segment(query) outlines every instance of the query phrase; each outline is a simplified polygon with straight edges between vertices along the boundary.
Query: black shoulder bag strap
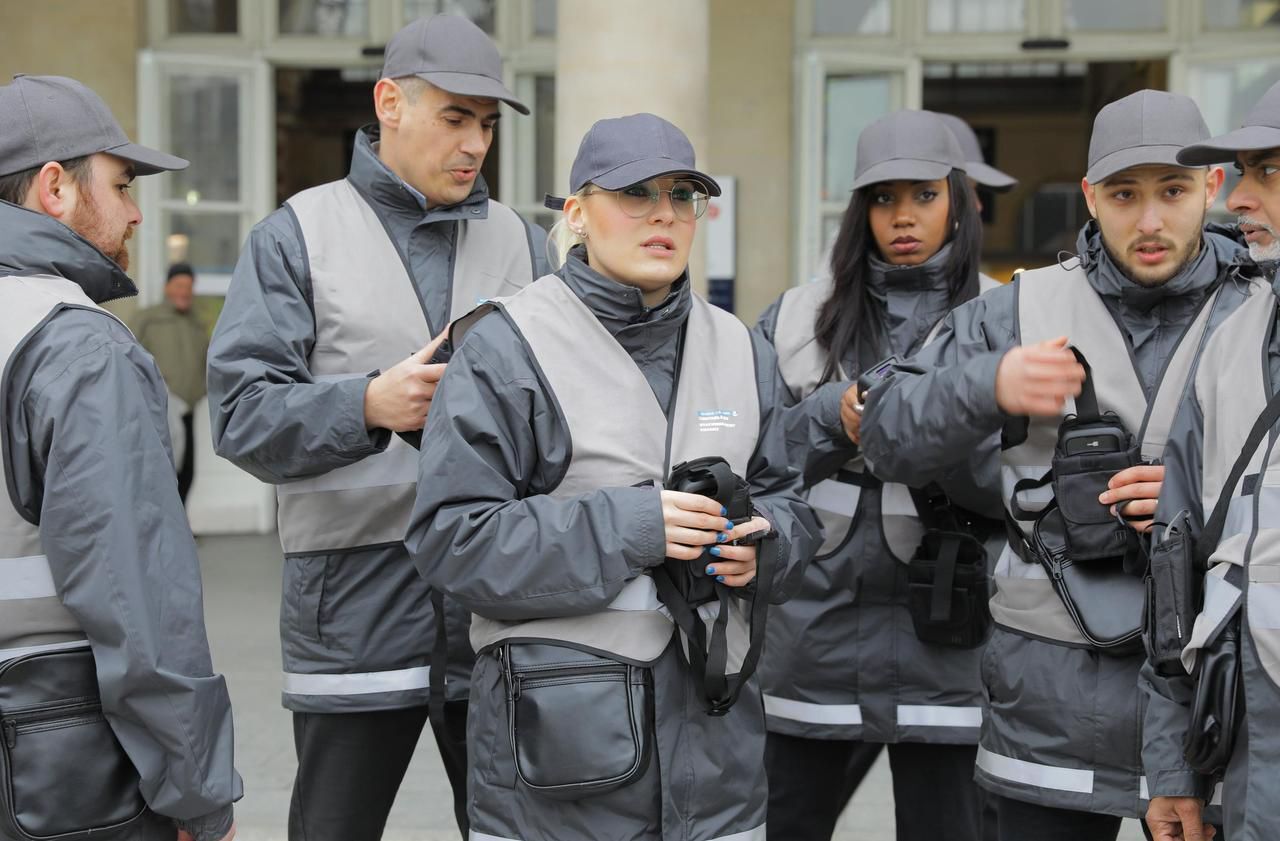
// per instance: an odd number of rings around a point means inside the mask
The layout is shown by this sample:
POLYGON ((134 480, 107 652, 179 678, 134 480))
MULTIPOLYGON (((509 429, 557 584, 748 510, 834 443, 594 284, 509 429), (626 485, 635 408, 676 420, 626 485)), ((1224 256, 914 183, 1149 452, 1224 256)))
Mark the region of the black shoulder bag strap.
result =
POLYGON ((1262 413, 1255 422, 1232 468, 1209 517, 1206 521, 1196 542, 1195 564, 1197 571, 1207 570, 1209 559, 1219 543, 1234 489, 1240 481, 1253 455, 1269 431, 1280 419, 1280 393, 1270 399, 1262 413))

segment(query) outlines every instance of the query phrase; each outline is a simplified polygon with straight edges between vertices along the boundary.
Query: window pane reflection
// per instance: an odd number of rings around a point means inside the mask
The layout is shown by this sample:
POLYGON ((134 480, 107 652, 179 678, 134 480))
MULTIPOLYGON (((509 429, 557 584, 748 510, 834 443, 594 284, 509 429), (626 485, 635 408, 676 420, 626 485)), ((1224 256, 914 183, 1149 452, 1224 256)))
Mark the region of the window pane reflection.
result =
POLYGON ((495 33, 495 0, 403 0, 403 17, 406 22, 441 13, 460 15, 469 19, 485 32, 491 35, 495 33))
POLYGON ((1235 29, 1256 30, 1266 27, 1280 26, 1280 0, 1204 0, 1204 25, 1207 30, 1231 30, 1235 29))
POLYGON ((826 81, 823 191, 822 200, 842 203, 847 201, 854 177, 857 138, 862 129, 892 108, 893 76, 889 74, 829 76, 826 81))
POLYGON ((891 4, 889 0, 814 0, 813 11, 813 34, 817 36, 887 34, 891 31, 891 4))
POLYGON ((1112 0, 1066 0, 1065 21, 1067 30, 1080 31, 1161 31, 1167 28, 1167 9, 1165 0, 1126 0, 1122 4, 1112 0))
POLYGON ((236 262, 241 242, 239 214, 225 213, 188 213, 175 211, 168 214, 167 225, 167 255, 171 262, 187 262, 191 264, 198 278, 203 274, 230 274, 236 262))
POLYGON ((204 201, 235 201, 239 199, 239 82, 233 78, 204 75, 172 75, 167 80, 169 131, 164 148, 189 160, 191 164, 187 169, 167 174, 168 197, 183 199, 190 205, 204 201))
POLYGON ((329 37, 362 37, 368 35, 368 0, 279 0, 278 13, 278 31, 285 35, 315 35, 329 37))
POLYGON ((1026 0, 929 0, 927 12, 927 28, 930 33, 993 33, 1022 31, 1025 27, 1026 0))
POLYGON ((168 19, 170 31, 175 34, 235 34, 238 30, 238 0, 168 0, 168 19))

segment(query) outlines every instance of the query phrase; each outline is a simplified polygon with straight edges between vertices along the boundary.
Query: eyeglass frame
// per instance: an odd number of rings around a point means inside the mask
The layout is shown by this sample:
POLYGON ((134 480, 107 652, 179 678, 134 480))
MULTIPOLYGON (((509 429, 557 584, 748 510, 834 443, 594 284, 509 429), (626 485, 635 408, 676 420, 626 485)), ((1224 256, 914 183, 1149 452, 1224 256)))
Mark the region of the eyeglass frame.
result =
MULTIPOLYGON (((696 206, 692 219, 686 219, 677 208, 677 204, 672 197, 673 187, 665 190, 658 188, 648 190, 649 206, 640 215, 632 215, 622 206, 622 193, 632 188, 658 182, 655 178, 614 190, 607 189, 591 184, 580 194, 584 197, 599 194, 612 194, 621 211, 630 218, 641 219, 651 213, 659 204, 663 193, 668 194, 668 201, 676 218, 682 221, 696 221, 704 215, 709 205, 711 196, 705 192, 696 189, 692 191, 694 196, 703 198, 699 210, 696 197, 690 201, 696 206)), ((676 179, 677 183, 685 182, 697 185, 697 181, 693 179, 676 179)))

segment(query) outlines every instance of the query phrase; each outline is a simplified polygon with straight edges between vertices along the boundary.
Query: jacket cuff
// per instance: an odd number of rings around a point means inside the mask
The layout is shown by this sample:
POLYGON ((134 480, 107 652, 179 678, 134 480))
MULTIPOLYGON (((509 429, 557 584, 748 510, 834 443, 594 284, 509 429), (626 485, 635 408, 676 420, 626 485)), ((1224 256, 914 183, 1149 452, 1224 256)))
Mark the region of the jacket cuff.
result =
POLYGON ((218 810, 197 818, 175 820, 178 829, 185 831, 192 835, 195 841, 220 841, 229 833, 234 822, 234 811, 232 803, 218 810))
POLYGON ((381 372, 374 371, 364 377, 353 377, 334 382, 334 386, 341 396, 334 401, 341 408, 337 433, 344 449, 352 456, 364 456, 385 450, 390 442, 391 434, 390 430, 379 428, 370 429, 366 427, 364 409, 365 395, 369 382, 381 372))
POLYGON ((999 407, 996 397, 996 383, 998 370, 1004 356, 1004 352, 984 353, 970 361, 963 369, 962 375, 965 398, 963 405, 970 422, 984 429, 993 430, 1001 428, 1007 420, 1007 416, 999 407))
POLYGON ((1148 791, 1149 798, 1160 797, 1196 797, 1207 801, 1213 785, 1207 778, 1188 768, 1161 770, 1147 773, 1148 791))
MULTIPOLYGON (((840 413, 843 396, 852 384, 848 382, 835 382, 822 385, 813 394, 811 398, 815 401, 814 414, 815 421, 824 431, 835 439, 843 439, 846 435, 840 413)), ((854 446, 852 442, 848 442, 850 446, 854 446)))
POLYGON ((662 486, 629 488, 624 490, 638 494, 639 498, 636 506, 637 532, 641 537, 638 543, 638 556, 635 571, 640 572, 659 565, 665 561, 665 526, 661 498, 662 486))

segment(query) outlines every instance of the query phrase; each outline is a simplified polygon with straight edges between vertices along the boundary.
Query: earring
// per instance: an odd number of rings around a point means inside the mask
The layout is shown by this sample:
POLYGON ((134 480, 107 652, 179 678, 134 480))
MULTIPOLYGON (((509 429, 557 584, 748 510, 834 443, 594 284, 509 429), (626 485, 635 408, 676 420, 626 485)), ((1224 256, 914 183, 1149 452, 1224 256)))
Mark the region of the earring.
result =
POLYGON ((588 237, 584 228, 571 228, 572 232, 577 236, 585 240, 588 237))

